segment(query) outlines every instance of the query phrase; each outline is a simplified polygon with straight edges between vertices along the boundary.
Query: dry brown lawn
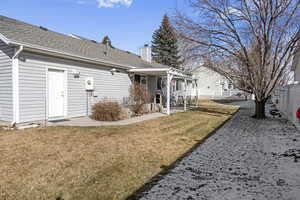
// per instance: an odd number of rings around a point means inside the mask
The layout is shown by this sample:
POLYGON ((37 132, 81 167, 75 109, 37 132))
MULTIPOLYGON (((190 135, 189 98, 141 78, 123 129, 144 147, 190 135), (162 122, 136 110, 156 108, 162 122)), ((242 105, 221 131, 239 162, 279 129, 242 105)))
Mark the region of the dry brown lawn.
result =
POLYGON ((102 199, 124 199, 129 195, 162 170, 160 166, 169 165, 190 149, 194 145, 200 141, 226 120, 236 111, 238 107, 226 106, 210 102, 201 102, 201 108, 197 110, 179 113, 127 126, 95 127, 82 128, 78 127, 54 127, 35 129, 30 129, 22 131, 0 131, 0 199, 15 200, 15 199, 30 200, 40 199, 55 200, 63 199, 67 200, 102 199))

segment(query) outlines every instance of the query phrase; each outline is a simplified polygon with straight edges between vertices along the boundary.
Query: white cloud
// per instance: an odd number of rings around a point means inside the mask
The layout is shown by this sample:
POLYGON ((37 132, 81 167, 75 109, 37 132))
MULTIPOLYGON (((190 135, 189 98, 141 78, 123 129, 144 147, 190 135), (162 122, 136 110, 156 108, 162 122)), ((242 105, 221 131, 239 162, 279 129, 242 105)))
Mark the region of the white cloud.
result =
POLYGON ((86 4, 91 5, 95 4, 95 0, 76 0, 76 3, 79 4, 85 5, 86 4))
POLYGON ((117 7, 122 5, 123 6, 130 7, 133 2, 133 0, 97 0, 98 2, 99 7, 103 7, 110 8, 117 7))
POLYGON ((77 0, 76 2, 79 4, 86 4, 87 2, 83 0, 77 0))

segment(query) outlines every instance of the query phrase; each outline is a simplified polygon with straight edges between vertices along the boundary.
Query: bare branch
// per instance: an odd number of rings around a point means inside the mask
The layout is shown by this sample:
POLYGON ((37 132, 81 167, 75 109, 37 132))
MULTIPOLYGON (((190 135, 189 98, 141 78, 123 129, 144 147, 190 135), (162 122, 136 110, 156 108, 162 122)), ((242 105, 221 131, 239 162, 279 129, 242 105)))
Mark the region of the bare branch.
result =
POLYGON ((300 0, 197 0, 190 0, 190 6, 194 12, 189 15, 177 11, 174 22, 179 36, 190 43, 189 56, 196 60, 201 60, 197 63, 209 63, 207 66, 228 78, 240 89, 255 94, 257 102, 264 102, 271 94, 275 87, 283 83, 289 73, 293 53, 295 52, 296 45, 299 40, 300 16, 300 0))

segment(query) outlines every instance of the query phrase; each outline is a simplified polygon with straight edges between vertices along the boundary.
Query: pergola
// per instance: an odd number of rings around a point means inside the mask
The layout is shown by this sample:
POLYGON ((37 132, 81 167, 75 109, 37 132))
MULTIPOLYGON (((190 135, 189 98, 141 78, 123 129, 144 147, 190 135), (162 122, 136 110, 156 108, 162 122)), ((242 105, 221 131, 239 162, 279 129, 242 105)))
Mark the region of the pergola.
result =
POLYGON ((185 84, 184 93, 184 111, 188 110, 187 109, 187 80, 192 80, 192 77, 189 75, 180 70, 173 68, 133 68, 135 69, 130 69, 129 72, 136 73, 142 73, 146 75, 159 76, 167 76, 167 114, 170 115, 170 104, 171 90, 170 85, 171 87, 171 82, 173 78, 183 79, 185 84))

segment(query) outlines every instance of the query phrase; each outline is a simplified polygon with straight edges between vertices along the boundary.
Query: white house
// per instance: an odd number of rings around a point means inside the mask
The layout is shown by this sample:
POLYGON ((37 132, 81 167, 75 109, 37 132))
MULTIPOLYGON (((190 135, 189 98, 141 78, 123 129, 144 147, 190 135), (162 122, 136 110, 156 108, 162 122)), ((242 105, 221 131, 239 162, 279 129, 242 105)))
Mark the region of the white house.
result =
POLYGON ((216 72, 215 72, 208 68, 204 67, 200 67, 193 70, 192 71, 192 75, 195 85, 192 85, 192 96, 195 97, 202 98, 219 99, 231 97, 240 93, 240 91, 234 88, 233 84, 227 79, 223 76, 216 72))
POLYGON ((147 86, 154 96, 161 90, 158 83, 161 77, 166 77, 167 82, 166 87, 166 112, 170 114, 170 95, 172 79, 179 79, 186 80, 191 77, 181 71, 157 63, 151 60, 151 50, 147 45, 143 48, 140 56, 118 49, 75 35, 66 35, 55 32, 43 27, 35 26, 13 19, 2 16, 0 16, 0 121, 15 123, 19 123, 44 120, 60 119, 76 117, 88 115, 92 104, 105 97, 114 99, 122 103, 125 102, 129 95, 129 88, 132 82, 138 82, 147 86))

